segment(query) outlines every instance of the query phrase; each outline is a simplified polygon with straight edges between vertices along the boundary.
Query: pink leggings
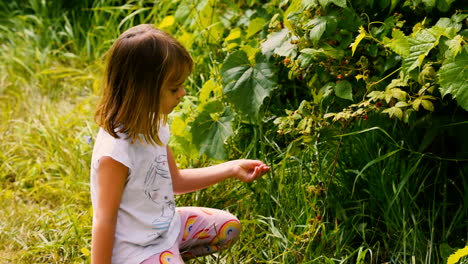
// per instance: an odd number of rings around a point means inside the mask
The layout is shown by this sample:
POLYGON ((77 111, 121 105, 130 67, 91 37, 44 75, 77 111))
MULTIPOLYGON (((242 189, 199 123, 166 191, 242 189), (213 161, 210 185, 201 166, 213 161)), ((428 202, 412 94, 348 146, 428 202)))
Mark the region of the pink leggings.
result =
POLYGON ((183 259, 185 260, 210 254, 229 247, 238 239, 241 229, 241 225, 239 221, 236 217, 229 213, 221 210, 201 207, 177 207, 176 209, 181 218, 181 229, 176 243, 170 248, 164 251, 154 255, 142 262, 141 264, 158 264, 173 263, 177 264, 184 263, 183 259))

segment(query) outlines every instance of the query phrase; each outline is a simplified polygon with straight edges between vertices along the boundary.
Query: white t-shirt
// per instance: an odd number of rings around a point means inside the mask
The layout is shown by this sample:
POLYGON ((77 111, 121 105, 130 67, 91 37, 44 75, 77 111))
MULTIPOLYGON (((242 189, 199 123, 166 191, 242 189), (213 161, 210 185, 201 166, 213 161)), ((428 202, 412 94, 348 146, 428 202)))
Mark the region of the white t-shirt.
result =
POLYGON ((147 144, 143 145, 138 141, 131 144, 124 134, 118 134, 120 138, 116 139, 101 128, 98 133, 94 147, 91 164, 91 196, 93 207, 95 208, 98 196, 107 194, 97 192, 97 170, 100 157, 108 156, 128 167, 129 172, 123 192, 118 214, 112 260, 112 264, 138 264, 153 255, 169 248, 175 243, 180 229, 180 217, 175 211, 175 206, 171 175, 169 170, 166 147, 170 137, 169 128, 166 124, 160 128, 159 137, 164 146, 147 144))

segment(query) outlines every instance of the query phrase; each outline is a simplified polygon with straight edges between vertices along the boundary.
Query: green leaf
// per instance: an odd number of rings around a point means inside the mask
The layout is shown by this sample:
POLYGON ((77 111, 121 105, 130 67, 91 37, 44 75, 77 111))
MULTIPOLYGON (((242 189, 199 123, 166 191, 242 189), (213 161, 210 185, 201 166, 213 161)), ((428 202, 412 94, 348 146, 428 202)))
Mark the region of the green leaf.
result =
POLYGON ((409 43, 410 47, 408 56, 403 57, 402 64, 402 70, 405 74, 422 65, 422 61, 429 52, 433 48, 438 44, 438 40, 440 37, 440 35, 435 35, 433 31, 425 29, 418 32, 415 36, 409 37, 409 43))
POLYGON ((455 100, 456 98, 458 104, 463 108, 468 111, 468 84, 467 80, 468 72, 468 47, 465 46, 463 50, 454 58, 450 57, 443 61, 443 63, 439 71, 440 91, 443 97, 450 93, 455 100))
POLYGON ((251 65, 246 53, 240 50, 233 53, 226 58, 221 68, 222 81, 224 88, 224 92, 228 101, 252 120, 256 120, 259 116, 259 110, 265 97, 269 96, 271 92, 277 85, 276 75, 274 70, 274 66, 267 62, 266 56, 258 52, 255 60, 255 64, 251 65))
POLYGON ((345 8, 346 6, 346 0, 318 0, 318 1, 323 8, 325 8, 330 4, 332 3, 338 6, 339 7, 345 8))
POLYGON ((346 0, 331 0, 331 2, 340 7, 345 8, 347 7, 346 2, 346 0))
POLYGON ((292 41, 288 38, 286 38, 282 45, 278 47, 274 50, 274 53, 280 56, 287 57, 295 57, 297 52, 296 51, 296 47, 298 47, 290 42, 292 41))
POLYGON ((386 47, 388 47, 393 51, 398 54, 402 56, 406 56, 409 55, 410 49, 410 45, 408 40, 404 34, 401 30, 397 29, 392 31, 392 39, 384 38, 384 43, 386 47))
POLYGON ((405 102, 401 101, 400 101, 396 103, 395 106, 395 107, 404 108, 402 107, 407 107, 409 104, 405 102))
POLYGON ((237 28, 232 29, 229 34, 224 40, 226 42, 227 42, 239 39, 240 38, 242 33, 241 29, 237 27, 237 28))
POLYGON ((315 46, 318 42, 321 38, 326 29, 327 23, 327 18, 325 17, 319 17, 314 19, 307 24, 308 26, 312 26, 313 24, 313 27, 310 32, 310 38, 315 46))
POLYGON ((446 44, 448 45, 448 49, 445 54, 446 57, 454 57, 459 54, 462 50, 462 46, 463 38, 461 35, 457 35, 452 39, 447 41, 446 44))
POLYGON ((417 111, 419 110, 419 107, 421 103, 422 99, 423 98, 416 98, 412 103, 413 109, 417 111))
POLYGON ((376 101, 381 100, 385 98, 384 92, 382 91, 373 91, 371 92, 366 96, 369 97, 371 101, 376 101))
POLYGON ((276 48, 277 48, 281 47, 285 40, 287 38, 290 31, 286 28, 283 28, 283 29, 277 32, 275 32, 268 36, 267 40, 262 43, 261 46, 261 50, 263 54, 267 56, 271 56, 276 48))
POLYGON ((351 44, 352 52, 352 56, 353 56, 356 49, 360 42, 366 35, 367 34, 365 30, 361 25, 359 28, 359 32, 360 34, 356 37, 355 41, 351 44))
POLYGON ((432 102, 428 100, 421 100, 421 104, 423 107, 425 109, 432 112, 434 111, 434 107, 432 102))
POLYGON ((435 7, 436 3, 436 0, 422 0, 422 1, 429 10, 430 10, 435 7))
POLYGON ((335 87, 334 86, 336 96, 337 96, 344 99, 351 100, 351 101, 353 100, 352 91, 352 85, 347 81, 340 81, 342 82, 338 82, 335 87))
POLYGON ((213 101, 208 103, 203 107, 203 111, 195 118, 191 127, 191 132, 193 136, 193 142, 199 149, 200 154, 205 154, 212 158, 220 160, 225 159, 227 155, 224 146, 226 141, 233 133, 232 122, 234 115, 229 108, 224 108, 222 102, 218 101, 213 101))
POLYGON ((393 89, 389 89, 389 91, 393 97, 399 100, 400 101, 405 101, 407 96, 407 93, 404 91, 398 88, 391 88, 393 89))
POLYGON ((396 118, 401 119, 403 116, 403 112, 400 108, 396 107, 392 107, 384 110, 382 113, 388 113, 391 118, 394 117, 398 117, 396 118))
POLYGON ((288 29, 294 32, 294 29, 292 25, 290 20, 288 19, 290 14, 294 13, 300 9, 302 5, 302 1, 300 0, 291 0, 290 3, 289 7, 286 10, 284 14, 284 23, 285 29, 288 29))
POLYGON ((263 18, 258 17, 250 21, 247 31, 247 38, 248 38, 254 35, 261 30, 262 30, 266 22, 263 18))

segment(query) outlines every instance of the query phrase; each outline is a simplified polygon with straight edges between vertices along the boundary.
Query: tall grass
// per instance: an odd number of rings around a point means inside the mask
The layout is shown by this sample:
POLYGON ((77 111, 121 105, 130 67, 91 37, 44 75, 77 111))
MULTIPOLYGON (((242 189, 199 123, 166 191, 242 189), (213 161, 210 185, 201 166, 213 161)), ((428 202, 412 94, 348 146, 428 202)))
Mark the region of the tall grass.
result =
MULTIPOLYGON (((272 168, 271 173, 254 183, 246 184, 230 179, 209 189, 177 197, 177 204, 223 208, 239 216, 244 230, 240 241, 229 251, 195 260, 190 263, 441 263, 455 249, 465 245, 467 237, 468 189, 466 160, 456 156, 438 155, 424 154, 417 146, 435 146, 425 138, 406 137, 407 131, 397 123, 389 125, 375 117, 375 121, 359 124, 344 132, 336 131, 323 131, 322 141, 313 144, 297 146, 276 135, 268 123, 246 128, 237 135, 248 139, 239 144, 232 143, 231 156, 264 159, 272 168)), ((92 213, 89 196, 89 164, 96 127, 92 119, 104 53, 121 31, 136 23, 159 23, 168 13, 172 15, 179 1, 128 1, 124 4, 118 1, 53 1, 30 0, 1 3, 0 8, 0 172, 0 263, 89 263, 91 217, 92 213)), ((220 44, 200 40, 191 47, 195 58, 200 65, 188 85, 189 94, 195 95, 205 80, 217 74, 218 66, 223 60, 220 44)), ((182 162, 184 166, 207 165, 213 161, 202 158, 195 160, 189 155, 182 162)), ((187 22, 184 29, 198 27, 187 22)), ((190 104, 193 97, 187 96, 186 104, 190 104)), ((182 34, 175 28, 171 28, 174 34, 182 34)), ((195 11, 197 2, 192 2, 195 11)), ((463 124, 452 128, 459 129, 463 124)))
POLYGON ((336 214, 344 226, 342 230, 354 230, 354 237, 351 243, 364 244, 374 251, 370 263, 377 263, 388 261, 395 263, 441 263, 451 251, 450 247, 460 248, 466 243, 467 225, 465 220, 468 216, 466 194, 466 161, 424 154, 413 149, 411 140, 420 141, 421 139, 408 134, 407 130, 403 130, 401 124, 395 123, 393 127, 378 122, 365 122, 355 127, 354 132, 344 135, 343 147, 340 152, 338 179, 330 188, 331 200, 330 206, 336 210, 336 214))

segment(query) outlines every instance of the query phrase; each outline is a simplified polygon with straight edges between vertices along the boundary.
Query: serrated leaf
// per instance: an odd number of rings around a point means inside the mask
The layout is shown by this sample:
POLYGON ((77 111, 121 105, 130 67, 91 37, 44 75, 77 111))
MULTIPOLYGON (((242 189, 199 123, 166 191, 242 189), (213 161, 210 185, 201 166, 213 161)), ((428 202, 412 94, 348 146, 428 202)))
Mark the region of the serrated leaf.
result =
POLYGON ((446 52, 445 56, 448 57, 454 57, 458 55, 462 50, 462 46, 463 38, 461 35, 457 35, 451 40, 449 40, 445 43, 448 45, 448 49, 446 52))
POLYGON ((345 8, 346 6, 346 0, 318 0, 318 1, 323 8, 325 8, 330 4, 332 3, 338 6, 339 7, 345 8))
POLYGON ((290 40, 290 39, 287 38, 280 47, 278 47, 274 50, 274 54, 285 57, 295 57, 296 55, 296 45, 292 44, 290 40))
POLYGON ((318 17, 309 22, 308 25, 313 25, 313 27, 310 31, 309 36, 313 44, 316 45, 321 38, 326 29, 327 23, 327 18, 325 17, 318 17))
POLYGON ((247 38, 251 37, 252 36, 261 30, 262 30, 266 22, 263 18, 258 17, 250 21, 247 31, 247 38))
POLYGON ((274 66, 267 62, 266 58, 263 54, 258 53, 255 59, 255 64, 251 65, 246 53, 240 50, 233 53, 227 57, 222 66, 221 71, 222 81, 224 88, 224 92, 228 101, 234 105, 234 106, 253 120, 259 118, 259 110, 265 97, 269 96, 272 90, 276 88, 277 84, 277 78, 274 70, 274 66))
POLYGON ((370 92, 367 96, 368 98, 369 96, 371 100, 375 101, 380 100, 385 98, 384 92, 380 91, 374 91, 370 92))
POLYGON ((458 104, 464 109, 468 111, 468 84, 467 80, 468 72, 468 47, 465 46, 460 54, 453 58, 450 57, 443 61, 443 63, 438 73, 439 77, 440 87, 439 89, 443 97, 447 95, 447 94, 451 94, 453 98, 455 98, 458 104))
POLYGON ((269 56, 273 54, 274 50, 282 45, 286 38, 287 38, 290 31, 286 28, 283 28, 283 29, 268 36, 268 38, 261 45, 261 50, 264 55, 269 56))
POLYGON ((334 88, 336 96, 337 96, 344 99, 351 100, 351 101, 353 100, 352 91, 352 85, 347 81, 342 81, 338 83, 337 83, 335 87, 334 88))
POLYGON ((389 91, 391 91, 392 97, 393 97, 399 100, 400 101, 405 101, 406 99, 407 93, 404 91, 398 88, 393 88, 389 91))
POLYGON ((434 69, 430 63, 428 63, 424 65, 422 70, 421 71, 418 76, 418 80, 419 84, 424 85, 428 82, 432 81, 436 76, 436 73, 434 69))
POLYGON ((387 104, 390 103, 391 99, 392 101, 393 96, 393 92, 390 90, 386 90, 384 94, 385 100, 387 104))
POLYGON ((366 35, 367 34, 365 30, 361 25, 359 28, 359 32, 360 34, 356 37, 355 41, 351 44, 352 52, 352 56, 353 56, 356 49, 360 42, 366 35))
POLYGON ((403 112, 400 108, 396 107, 392 107, 384 110, 382 113, 388 113, 391 118, 394 117, 398 117, 396 118, 401 119, 403 116, 403 112))
POLYGON ((397 29, 392 31, 392 39, 385 38, 384 41, 385 46, 389 47, 391 50, 398 54, 402 56, 406 56, 409 55, 410 49, 410 47, 409 42, 407 38, 401 30, 397 29))
POLYGON ((392 79, 391 83, 388 85, 387 85, 386 89, 389 90, 396 87, 403 87, 408 86, 406 82, 403 79, 399 78, 397 79, 392 79))
POLYGON ((408 39, 410 47, 408 56, 403 57, 402 62, 402 70, 404 73, 408 73, 417 67, 421 66, 422 60, 438 43, 439 36, 435 35, 432 31, 426 29, 420 31, 414 36, 409 37, 408 39))
POLYGON ((225 142, 233 133, 232 122, 234 115, 229 108, 223 108, 222 102, 218 101, 214 101, 205 105, 204 109, 194 120, 191 127, 191 132, 193 136, 193 142, 199 150, 200 154, 205 154, 212 158, 220 160, 225 159, 227 155, 224 146, 225 142), (215 113, 216 115, 216 120, 212 118, 215 113))

